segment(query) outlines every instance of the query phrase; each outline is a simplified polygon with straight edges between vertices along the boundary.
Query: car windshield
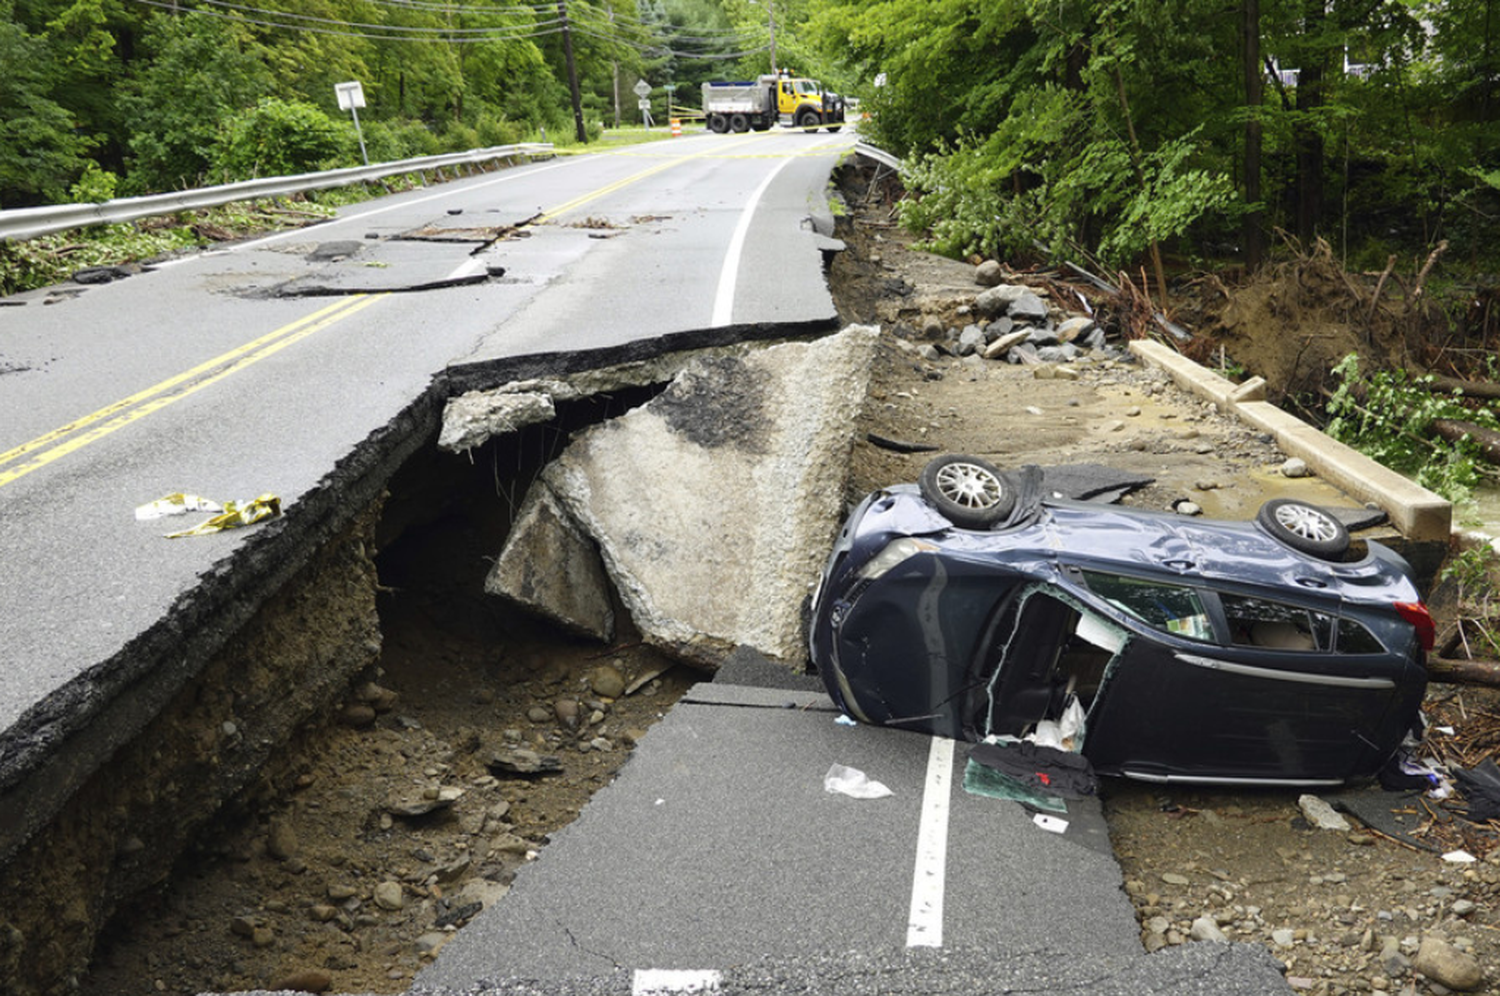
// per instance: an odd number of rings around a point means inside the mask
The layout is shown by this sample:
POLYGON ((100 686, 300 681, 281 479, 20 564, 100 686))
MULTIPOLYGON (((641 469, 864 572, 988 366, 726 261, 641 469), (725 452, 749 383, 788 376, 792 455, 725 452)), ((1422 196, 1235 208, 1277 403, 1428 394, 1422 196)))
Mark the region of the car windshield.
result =
POLYGON ((1191 588, 1085 570, 1084 577, 1089 588, 1111 604, 1156 629, 1195 640, 1211 641, 1214 637, 1211 625, 1198 594, 1191 588))
POLYGON ((812 80, 798 80, 796 83, 797 92, 807 94, 816 94, 819 88, 817 82, 812 80))

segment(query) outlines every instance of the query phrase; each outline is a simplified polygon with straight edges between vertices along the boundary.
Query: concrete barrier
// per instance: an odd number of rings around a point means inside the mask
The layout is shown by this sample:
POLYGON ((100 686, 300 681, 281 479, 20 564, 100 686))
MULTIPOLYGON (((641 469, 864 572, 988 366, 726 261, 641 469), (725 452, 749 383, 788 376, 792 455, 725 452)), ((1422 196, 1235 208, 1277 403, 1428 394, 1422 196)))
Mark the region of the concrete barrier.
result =
POLYGON ((1360 501, 1377 504, 1406 538, 1421 542, 1448 541, 1452 530, 1452 506, 1448 501, 1264 400, 1266 383, 1259 377, 1238 386, 1159 342, 1148 340, 1131 341, 1129 350, 1147 364, 1163 370, 1182 388, 1215 404, 1272 437, 1285 454, 1303 459, 1314 472, 1360 501))

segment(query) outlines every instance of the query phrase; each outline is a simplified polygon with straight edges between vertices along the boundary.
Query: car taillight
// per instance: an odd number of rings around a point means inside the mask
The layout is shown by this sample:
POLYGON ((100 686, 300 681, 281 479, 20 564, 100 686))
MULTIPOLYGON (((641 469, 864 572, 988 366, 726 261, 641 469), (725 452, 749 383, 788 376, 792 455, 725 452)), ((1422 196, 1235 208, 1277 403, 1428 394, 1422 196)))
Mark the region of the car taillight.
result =
POLYGON ((1402 618, 1414 626, 1417 637, 1424 651, 1433 651, 1435 643, 1436 629, 1434 621, 1427 608, 1423 603, 1399 603, 1394 603, 1394 608, 1402 618))

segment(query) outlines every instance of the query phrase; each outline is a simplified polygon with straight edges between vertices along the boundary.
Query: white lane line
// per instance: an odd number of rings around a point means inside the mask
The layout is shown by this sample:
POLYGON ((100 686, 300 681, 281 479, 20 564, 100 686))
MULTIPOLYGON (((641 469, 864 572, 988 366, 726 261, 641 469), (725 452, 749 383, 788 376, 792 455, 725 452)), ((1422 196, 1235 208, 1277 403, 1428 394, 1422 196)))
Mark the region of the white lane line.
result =
POLYGON ((694 993, 712 994, 720 991, 721 973, 715 970, 636 969, 633 977, 632 996, 665 996, 665 994, 694 993))
POLYGON ((744 243, 759 200, 776 176, 795 160, 787 157, 769 173, 753 193, 741 215, 731 239, 728 251, 721 272, 715 297, 710 326, 716 328, 729 325, 732 317, 733 303, 738 272, 744 243))
POLYGON ((482 259, 477 257, 472 257, 455 268, 444 280, 451 281, 460 280, 483 271, 488 264, 482 259))
POLYGON ((907 939, 907 947, 941 947, 943 942, 943 912, 949 815, 954 749, 954 740, 934 736, 931 742, 918 836, 907 939))

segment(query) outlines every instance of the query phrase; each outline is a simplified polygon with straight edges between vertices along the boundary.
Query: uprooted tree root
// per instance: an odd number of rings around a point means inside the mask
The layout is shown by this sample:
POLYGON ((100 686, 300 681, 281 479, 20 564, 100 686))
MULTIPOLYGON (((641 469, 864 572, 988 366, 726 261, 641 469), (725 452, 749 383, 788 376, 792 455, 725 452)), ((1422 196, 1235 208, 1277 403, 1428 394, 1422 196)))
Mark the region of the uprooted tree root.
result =
POLYGON ((1321 398, 1333 389, 1331 369, 1346 354, 1357 351, 1376 366, 1428 369, 1444 354, 1452 351, 1453 330, 1440 304, 1426 291, 1430 276, 1445 247, 1441 245, 1409 277, 1398 272, 1394 256, 1380 273, 1351 273, 1345 270, 1326 241, 1319 239, 1308 249, 1288 238, 1289 258, 1263 267, 1232 290, 1214 276, 1197 281, 1199 339, 1186 350, 1215 354, 1221 347, 1247 370, 1265 377, 1273 401, 1296 397, 1321 398))

